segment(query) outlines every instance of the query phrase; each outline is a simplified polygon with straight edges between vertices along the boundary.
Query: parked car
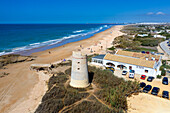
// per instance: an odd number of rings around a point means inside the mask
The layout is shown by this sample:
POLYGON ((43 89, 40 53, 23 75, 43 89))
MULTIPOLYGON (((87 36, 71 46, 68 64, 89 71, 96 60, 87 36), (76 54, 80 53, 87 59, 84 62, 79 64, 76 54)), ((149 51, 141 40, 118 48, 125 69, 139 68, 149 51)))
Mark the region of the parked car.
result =
POLYGON ((147 50, 146 54, 150 54, 149 50, 148 52, 147 50))
POLYGON ((150 85, 146 85, 148 86, 144 87, 143 92, 148 93, 152 88, 152 86, 150 85))
POLYGON ((147 85, 143 82, 141 82, 140 85, 141 88, 143 88, 147 85))
POLYGON ((129 78, 132 78, 133 79, 135 75, 135 71, 134 70, 130 70, 129 73, 129 78))
POLYGON ((123 72, 122 70, 122 75, 126 75, 127 73, 128 72, 124 70, 123 72))
POLYGON ((141 51, 141 53, 145 53, 145 51, 141 51))
POLYGON ((151 94, 156 95, 159 93, 160 89, 161 88, 156 87, 155 86, 152 90, 151 94))
POLYGON ((140 79, 141 79, 145 80, 146 76, 147 75, 141 75, 140 79))
POLYGON ((165 76, 162 80, 162 84, 167 85, 168 85, 168 78, 166 77, 165 76))
POLYGON ((165 98, 169 99, 169 92, 167 91, 163 91, 162 93, 162 97, 165 98))
POLYGON ((114 72, 116 70, 112 67, 106 67, 106 69, 111 70, 109 71, 114 72))
POLYGON ((152 82, 154 78, 155 77, 149 76, 147 79, 148 82, 152 82))
POLYGON ((170 70, 165 71, 168 73, 170 73, 170 70))
POLYGON ((152 55, 155 55, 155 52, 151 52, 152 55))

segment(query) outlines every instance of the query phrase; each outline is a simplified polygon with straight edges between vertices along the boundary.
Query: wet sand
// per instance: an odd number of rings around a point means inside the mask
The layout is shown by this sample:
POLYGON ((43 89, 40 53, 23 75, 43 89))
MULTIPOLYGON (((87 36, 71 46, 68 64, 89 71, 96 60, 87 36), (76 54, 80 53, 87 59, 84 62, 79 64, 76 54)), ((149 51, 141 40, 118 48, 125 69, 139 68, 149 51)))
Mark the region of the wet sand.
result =
POLYGON ((0 78, 0 113, 6 113, 10 112, 19 113, 23 113, 34 112, 41 99, 46 90, 45 82, 48 80, 48 77, 38 77, 43 75, 30 70, 30 65, 35 63, 39 63, 43 64, 57 62, 57 61, 61 61, 66 58, 71 58, 72 51, 76 50, 80 50, 85 53, 89 55, 90 54, 99 53, 97 54, 102 54, 106 52, 106 48, 108 48, 112 46, 112 42, 114 38, 123 34, 119 30, 123 28, 123 26, 122 25, 118 25, 97 34, 96 34, 90 38, 76 42, 74 42, 55 48, 31 54, 34 56, 37 56, 36 60, 29 62, 25 62, 14 64, 10 64, 5 67, 8 69, 0 69, 1 72, 5 72, 10 73, 7 77, 0 78), (35 92, 37 91, 41 93, 39 93, 35 92))

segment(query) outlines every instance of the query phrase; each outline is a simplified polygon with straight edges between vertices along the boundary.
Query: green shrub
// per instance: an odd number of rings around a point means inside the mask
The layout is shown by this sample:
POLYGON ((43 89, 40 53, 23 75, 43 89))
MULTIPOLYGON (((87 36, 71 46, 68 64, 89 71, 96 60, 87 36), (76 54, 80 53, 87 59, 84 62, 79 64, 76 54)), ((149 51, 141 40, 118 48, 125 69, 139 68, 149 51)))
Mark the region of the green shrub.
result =
POLYGON ((107 49, 110 50, 114 51, 116 48, 113 46, 110 48, 107 49))
POLYGON ((163 77, 161 75, 157 75, 157 78, 160 79, 163 77))
POLYGON ((162 60, 162 65, 166 65, 166 60, 162 60))
POLYGON ((164 76, 166 75, 166 71, 164 69, 161 71, 161 75, 164 76))

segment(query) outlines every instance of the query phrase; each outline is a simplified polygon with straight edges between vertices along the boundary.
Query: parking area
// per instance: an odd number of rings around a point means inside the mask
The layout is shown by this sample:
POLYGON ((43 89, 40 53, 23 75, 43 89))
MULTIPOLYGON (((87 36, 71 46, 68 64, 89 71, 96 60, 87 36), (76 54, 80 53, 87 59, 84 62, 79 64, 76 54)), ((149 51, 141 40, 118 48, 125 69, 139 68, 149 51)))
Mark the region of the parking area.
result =
MULTIPOLYGON (((125 74, 127 75, 122 75, 122 70, 115 70, 114 75, 116 75, 116 76, 124 78, 126 80, 132 80, 132 81, 136 80, 140 82, 140 83, 143 82, 147 85, 151 85, 152 87, 152 89, 147 93, 151 94, 151 92, 153 88, 153 87, 157 87, 161 89, 160 90, 157 96, 162 97, 162 92, 164 91, 168 91, 170 94, 170 83, 167 85, 162 84, 162 81, 163 77, 160 79, 156 79, 158 78, 153 79, 153 81, 152 82, 148 82, 147 79, 149 77, 144 78, 146 79, 144 80, 140 78, 142 76, 138 74, 135 74, 135 78, 133 79, 129 78, 129 73, 125 74)), ((170 82, 170 77, 169 80, 170 82)))

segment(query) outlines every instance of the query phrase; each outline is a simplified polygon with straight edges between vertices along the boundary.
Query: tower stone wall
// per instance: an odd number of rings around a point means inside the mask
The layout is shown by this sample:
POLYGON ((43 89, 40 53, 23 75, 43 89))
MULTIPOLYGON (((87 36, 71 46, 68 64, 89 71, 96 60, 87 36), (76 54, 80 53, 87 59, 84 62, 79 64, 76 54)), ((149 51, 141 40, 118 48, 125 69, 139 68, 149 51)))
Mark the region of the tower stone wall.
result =
POLYGON ((73 87, 80 88, 84 88, 89 86, 90 85, 89 81, 88 70, 87 60, 87 56, 82 54, 80 51, 73 51, 72 58, 72 63, 71 76, 71 80, 70 85, 73 87))

